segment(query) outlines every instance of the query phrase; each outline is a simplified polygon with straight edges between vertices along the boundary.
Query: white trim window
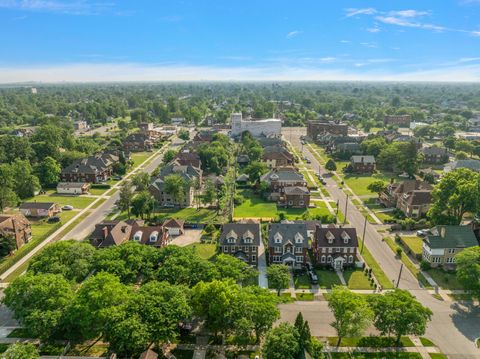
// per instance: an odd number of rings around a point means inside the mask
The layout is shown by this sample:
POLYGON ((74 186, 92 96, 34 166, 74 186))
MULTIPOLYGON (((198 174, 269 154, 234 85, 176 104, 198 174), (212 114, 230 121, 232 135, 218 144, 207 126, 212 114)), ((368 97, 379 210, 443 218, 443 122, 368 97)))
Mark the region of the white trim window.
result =
POLYGON ((321 257, 321 263, 325 263, 326 261, 326 257, 327 256, 323 255, 321 257))
POLYGON ((303 263, 303 258, 304 260, 303 256, 295 256, 295 259, 297 263, 303 263))

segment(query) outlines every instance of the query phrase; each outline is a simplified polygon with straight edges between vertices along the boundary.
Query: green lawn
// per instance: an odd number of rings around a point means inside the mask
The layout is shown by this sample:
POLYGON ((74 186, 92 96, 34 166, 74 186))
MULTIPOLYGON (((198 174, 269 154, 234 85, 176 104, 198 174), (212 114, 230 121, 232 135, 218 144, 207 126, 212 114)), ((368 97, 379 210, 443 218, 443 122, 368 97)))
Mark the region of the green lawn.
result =
POLYGON ((186 221, 193 222, 205 223, 211 221, 216 218, 216 211, 207 209, 201 209, 197 210, 196 208, 163 208, 156 211, 154 215, 161 219, 170 218, 182 219, 186 221))
POLYGON ((44 195, 38 195, 26 201, 29 202, 53 202, 57 203, 61 206, 68 205, 72 205, 76 209, 81 209, 85 208, 95 200, 95 198, 82 196, 59 195, 53 192, 51 192, 44 195))
POLYGON ((439 353, 429 353, 429 356, 433 359, 446 359, 448 358, 445 354, 439 353))
POLYGON ((381 220, 381 221, 385 223, 385 221, 390 220, 394 218, 391 214, 390 212, 386 212, 374 211, 377 218, 381 220))
POLYGON ((423 337, 421 337, 419 338, 423 346, 436 346, 430 339, 423 337))
POLYGON ((90 194, 95 195, 101 195, 110 190, 110 188, 92 188, 89 190, 90 194))
MULTIPOLYGON (((368 336, 364 337, 347 337, 343 338, 340 344, 341 347, 368 347, 377 348, 392 347, 396 345, 395 338, 391 337, 379 336, 368 336)), ((407 337, 403 336, 400 341, 400 347, 415 347, 414 343, 407 337)), ((338 341, 338 337, 328 337, 328 344, 335 347, 338 341)))
POLYGON ((389 359, 420 359, 422 358, 421 354, 412 352, 387 352, 361 353, 356 352, 352 353, 331 353, 331 359, 348 359, 352 358, 357 359, 389 359))
POLYGON ((349 270, 344 271, 343 275, 348 285, 348 288, 353 289, 373 289, 373 287, 368 279, 368 277, 364 274, 363 270, 358 269, 354 270, 349 270))
POLYGON ((202 258, 207 260, 213 257, 216 253, 216 245, 214 244, 210 244, 194 243, 187 246, 189 248, 194 248, 195 252, 202 258))
POLYGON ((405 244, 414 254, 418 254, 421 255, 422 253, 422 249, 423 241, 420 237, 416 236, 406 236, 402 237, 402 239, 405 244))
POLYGON ((314 294, 312 293, 296 293, 296 300, 301 301, 313 301, 314 299, 314 294))
POLYGON ((137 167, 142 163, 148 159, 154 152, 136 152, 131 154, 131 160, 133 161, 133 165, 132 168, 136 168, 137 167))
POLYGON ((325 216, 330 214, 324 202, 315 202, 316 208, 303 209, 279 208, 276 203, 263 200, 262 198, 256 195, 250 190, 241 190, 240 192, 245 198, 242 204, 235 206, 234 213, 234 217, 239 218, 254 218, 275 219, 280 213, 284 213, 287 219, 301 219, 304 214, 307 213, 312 217, 319 216, 325 216))
POLYGON ((367 189, 368 185, 376 181, 381 180, 388 184, 390 177, 382 174, 364 175, 359 175, 349 174, 344 177, 345 182, 358 196, 371 195, 376 195, 367 189))
MULTIPOLYGON (((388 278, 374 258, 369 251, 367 247, 365 247, 362 255, 367 265, 371 268, 373 273, 375 277, 383 288, 384 289, 392 289, 393 285, 392 281, 388 278)), ((360 239, 360 241, 359 246, 363 245, 362 244, 360 239)))
POLYGON ((445 289, 458 290, 462 290, 463 286, 458 281, 454 272, 446 272, 441 269, 435 269, 431 268, 427 272, 441 288, 445 289))
POLYGON ((340 279, 337 274, 333 271, 327 270, 323 270, 317 269, 316 272, 317 275, 320 288, 324 288, 329 289, 336 285, 342 285, 340 279))
POLYGON ((304 274, 300 275, 296 275, 294 278, 294 284, 296 289, 310 289, 311 287, 311 283, 309 278, 308 275, 304 274))

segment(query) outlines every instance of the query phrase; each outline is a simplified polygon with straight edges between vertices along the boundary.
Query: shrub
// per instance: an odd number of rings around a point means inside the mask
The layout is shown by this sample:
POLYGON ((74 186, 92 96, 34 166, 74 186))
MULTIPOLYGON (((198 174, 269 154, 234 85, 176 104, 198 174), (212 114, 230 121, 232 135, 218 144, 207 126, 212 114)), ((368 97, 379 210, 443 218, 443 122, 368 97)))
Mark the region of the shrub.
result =
POLYGON ((397 253, 398 257, 401 257, 402 256, 402 252, 403 252, 401 248, 399 246, 396 250, 396 255, 397 253))

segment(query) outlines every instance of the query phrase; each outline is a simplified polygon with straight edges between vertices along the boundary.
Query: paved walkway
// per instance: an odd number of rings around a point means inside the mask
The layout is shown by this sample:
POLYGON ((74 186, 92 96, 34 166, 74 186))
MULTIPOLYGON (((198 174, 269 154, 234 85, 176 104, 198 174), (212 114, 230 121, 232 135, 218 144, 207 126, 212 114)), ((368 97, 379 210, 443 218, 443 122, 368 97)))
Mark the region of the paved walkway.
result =
POLYGON ((266 257, 265 248, 262 237, 260 239, 260 244, 258 250, 258 254, 257 269, 259 273, 258 282, 259 286, 262 288, 268 288, 267 271, 267 262, 266 257))

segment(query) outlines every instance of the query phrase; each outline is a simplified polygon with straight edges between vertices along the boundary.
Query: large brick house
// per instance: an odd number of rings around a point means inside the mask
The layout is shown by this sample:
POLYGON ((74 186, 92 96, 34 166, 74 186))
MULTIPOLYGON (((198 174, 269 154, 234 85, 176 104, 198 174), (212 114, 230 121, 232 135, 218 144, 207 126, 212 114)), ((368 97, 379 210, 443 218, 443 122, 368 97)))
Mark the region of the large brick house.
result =
POLYGON ((306 187, 307 183, 303 175, 299 172, 293 167, 282 167, 278 168, 275 168, 270 171, 262 176, 261 177, 261 181, 269 184, 271 192, 270 197, 271 200, 280 200, 284 193, 286 187, 306 187))
POLYGON ((308 234, 306 224, 302 223, 274 223, 269 225, 269 239, 268 243, 269 251, 269 262, 272 264, 284 264, 289 265, 295 268, 300 268, 308 262, 308 234))
POLYGON ((370 155, 356 155, 351 157, 350 161, 349 170, 354 173, 373 173, 376 169, 376 164, 375 157, 370 155))
POLYGON ((177 153, 172 162, 178 165, 185 166, 190 166, 188 165, 198 168, 202 167, 201 166, 201 161, 200 157, 197 152, 190 152, 182 151, 178 153, 177 153))
POLYGON ((92 245, 98 248, 104 248, 112 246, 120 245, 128 241, 133 241, 142 244, 157 247, 165 246, 168 242, 169 238, 169 232, 161 226, 146 226, 142 220, 133 220, 123 221, 114 220, 102 222, 96 225, 94 230, 90 237, 92 245))
POLYGON ((314 121, 307 121, 307 136, 311 138, 312 140, 317 141, 319 135, 328 134, 347 136, 348 134, 348 124, 342 123, 338 123, 333 121, 321 120, 314 121))
POLYGON ((278 146, 269 146, 265 147, 262 159, 266 164, 269 169, 280 167, 291 166, 294 164, 294 157, 285 147, 277 145, 278 146))
POLYGON ((384 125, 386 126, 391 125, 395 125, 401 127, 410 127, 411 117, 410 115, 386 115, 384 118, 384 125))
POLYGON ((423 156, 423 162, 433 164, 442 164, 448 162, 449 157, 447 149, 435 146, 430 146, 432 147, 423 147, 420 151, 420 152, 423 156))
POLYGON ((403 211, 406 216, 413 218, 419 218, 425 215, 430 207, 432 202, 432 197, 431 193, 433 189, 432 185, 426 182, 418 180, 405 180, 405 181, 398 183, 397 182, 389 184, 384 191, 380 193, 379 200, 385 207, 395 207, 403 211))
POLYGON ((317 264, 323 267, 331 267, 336 270, 340 270, 346 267, 354 265, 357 255, 358 242, 356 229, 352 227, 340 227, 333 225, 322 226, 318 225, 317 226, 313 243, 313 250, 317 264))
POLYGON ((0 236, 5 235, 10 235, 14 237, 16 242, 16 248, 18 249, 25 244, 29 242, 32 237, 31 227, 30 223, 24 215, 20 214, 13 215, 7 215, 9 216, 0 215, 0 236))
POLYGON ((123 144, 125 151, 130 152, 138 152, 151 151, 154 147, 154 141, 147 133, 133 133, 127 136, 123 144))
POLYGON ((113 165, 119 161, 119 157, 111 153, 101 153, 82 159, 75 161, 69 166, 68 166, 61 171, 60 178, 61 182, 80 182, 95 183, 104 182, 113 174, 113 165))
POLYGON ((219 240, 220 252, 231 255, 251 265, 256 266, 258 261, 258 251, 261 239, 261 231, 259 223, 226 223, 223 227, 219 240))
POLYGON ((310 192, 307 187, 292 186, 294 187, 288 187, 284 188, 284 194, 282 199, 281 197, 281 204, 288 208, 308 208, 310 204, 310 192))
POLYGON ((467 248, 478 246, 479 243, 470 225, 439 225, 430 230, 431 234, 429 234, 424 238, 422 255, 422 259, 428 262, 433 267, 438 267, 442 266, 448 269, 453 269, 455 266, 455 255, 467 248))
POLYGON ((191 166, 192 165, 183 166, 172 163, 162 168, 162 169, 159 175, 154 179, 149 187, 149 191, 158 203, 160 206, 169 207, 189 207, 193 205, 195 190, 193 183, 198 180, 199 184, 202 185, 202 169, 191 166), (181 202, 170 193, 165 190, 165 179, 171 175, 178 175, 184 179, 185 186, 181 202))

